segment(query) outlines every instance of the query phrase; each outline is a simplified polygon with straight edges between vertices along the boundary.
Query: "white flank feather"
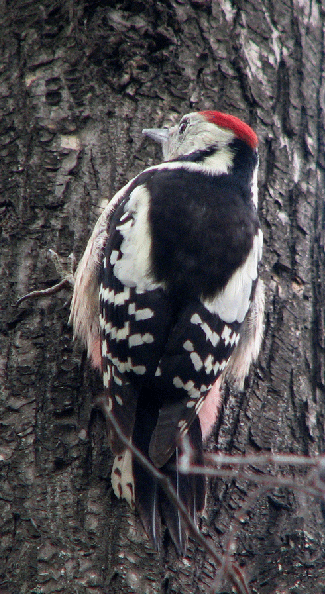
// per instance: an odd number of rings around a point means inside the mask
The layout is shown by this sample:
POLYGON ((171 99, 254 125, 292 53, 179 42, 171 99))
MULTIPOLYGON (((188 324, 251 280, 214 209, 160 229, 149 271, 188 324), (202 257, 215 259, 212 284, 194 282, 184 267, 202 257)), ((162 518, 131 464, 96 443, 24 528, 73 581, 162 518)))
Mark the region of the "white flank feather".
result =
POLYGON ((233 274, 223 291, 217 295, 214 299, 204 301, 204 304, 210 312, 218 314, 221 319, 226 322, 231 323, 235 321, 242 323, 250 306, 250 299, 253 281, 257 278, 257 272, 258 263, 261 257, 262 251, 263 235, 260 229, 254 239, 252 250, 250 251, 246 260, 233 274))

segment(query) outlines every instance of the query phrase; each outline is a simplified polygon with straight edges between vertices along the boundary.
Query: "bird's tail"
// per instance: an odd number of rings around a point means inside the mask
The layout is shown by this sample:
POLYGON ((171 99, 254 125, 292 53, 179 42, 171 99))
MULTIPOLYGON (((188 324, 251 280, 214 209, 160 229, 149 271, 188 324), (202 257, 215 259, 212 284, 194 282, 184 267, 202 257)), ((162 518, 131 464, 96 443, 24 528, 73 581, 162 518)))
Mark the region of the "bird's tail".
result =
MULTIPOLYGON (((135 505, 147 533, 151 538, 155 547, 159 549, 161 545, 162 535, 162 520, 166 525, 180 555, 185 554, 187 543, 187 528, 176 505, 171 500, 155 478, 133 458, 133 474, 135 498, 135 505)), ((178 467, 179 458, 182 454, 182 449, 180 445, 176 450, 171 458, 160 470, 170 481, 180 501, 184 506, 192 519, 197 523, 197 514, 203 511, 205 503, 206 481, 204 475, 195 475, 180 473, 178 467)), ((188 432, 188 443, 191 453, 191 463, 203 465, 202 439, 199 420, 195 419, 188 432)), ((135 438, 134 445, 139 446, 135 438)))
MULTIPOLYGON (((161 548, 162 534, 162 519, 168 530, 180 555, 185 553, 187 541, 187 530, 177 506, 168 496, 152 473, 145 469, 120 440, 109 420, 108 425, 111 447, 115 457, 111 475, 113 489, 117 497, 126 499, 131 507, 137 509, 145 530, 157 549, 161 548)), ((142 391, 138 399, 135 391, 130 384, 124 386, 123 392, 119 386, 119 399, 129 403, 129 407, 119 405, 119 401, 114 398, 114 382, 107 396, 110 410, 124 435, 131 440, 133 445, 153 464, 149 454, 150 446, 159 415, 159 401, 153 400, 152 395, 142 391)), ((182 443, 178 441, 176 449, 169 458, 165 456, 165 462, 160 466, 159 471, 168 477, 178 497, 193 520, 197 522, 197 514, 203 511, 205 503, 206 481, 204 475, 192 475, 179 472, 178 464, 183 452, 182 443)), ((195 417, 186 434, 186 451, 189 455, 192 463, 198 465, 203 465, 202 433, 199 419, 195 417)), ((165 432, 170 433, 170 442, 173 436, 173 427, 169 427, 165 432)))

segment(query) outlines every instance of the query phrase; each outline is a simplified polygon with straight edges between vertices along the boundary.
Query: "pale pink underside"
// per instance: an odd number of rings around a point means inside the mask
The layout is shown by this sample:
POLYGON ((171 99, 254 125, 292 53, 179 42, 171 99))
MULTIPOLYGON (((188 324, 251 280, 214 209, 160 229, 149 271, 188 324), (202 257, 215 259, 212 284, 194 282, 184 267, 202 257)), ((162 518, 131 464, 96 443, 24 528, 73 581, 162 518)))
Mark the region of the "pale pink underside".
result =
POLYGON ((222 396, 220 387, 221 381, 221 376, 216 381, 206 397, 198 415, 199 417, 201 427, 203 442, 207 439, 211 433, 216 422, 219 412, 222 400, 222 396))

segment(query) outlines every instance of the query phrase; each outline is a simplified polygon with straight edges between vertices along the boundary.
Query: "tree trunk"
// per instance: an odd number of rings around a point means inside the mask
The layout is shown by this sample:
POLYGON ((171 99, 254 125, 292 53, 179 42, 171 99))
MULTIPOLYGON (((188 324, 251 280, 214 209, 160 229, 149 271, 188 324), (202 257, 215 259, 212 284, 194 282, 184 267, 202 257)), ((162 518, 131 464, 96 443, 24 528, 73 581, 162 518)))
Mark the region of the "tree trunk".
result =
MULTIPOLYGON (((117 190, 142 169, 161 160, 160 150, 141 134, 141 128, 173 122, 185 113, 207 108, 233 113, 254 127, 260 138, 260 213, 265 240, 262 275, 267 289, 265 336, 260 360, 251 373, 245 393, 226 391, 224 406, 209 450, 244 454, 266 451, 311 455, 324 452, 325 380, 324 300, 325 296, 324 217, 324 6, 318 1, 208 0, 92 0, 18 1, 2 3, 0 80, 1 98, 1 297, 0 372, 1 381, 0 462, 0 592, 4 594, 49 594, 204 593, 212 585, 217 569, 208 555, 191 539, 186 559, 178 559, 167 534, 161 554, 154 552, 133 512, 113 495, 110 483, 111 459, 102 415, 92 406, 101 392, 100 378, 92 371, 79 344, 74 344, 68 321, 70 292, 66 291, 15 305, 16 300, 30 290, 47 288, 59 280, 47 251, 52 248, 61 256, 81 256, 104 199, 112 197, 117 190)), ((201 528, 221 554, 229 545, 247 577, 251 593, 316 593, 325 589, 324 521, 321 500, 279 486, 263 494, 249 480, 213 480, 201 528), (241 505, 247 510, 242 521, 237 521, 241 505)), ((230 593, 231 585, 226 581, 216 590, 230 593)))

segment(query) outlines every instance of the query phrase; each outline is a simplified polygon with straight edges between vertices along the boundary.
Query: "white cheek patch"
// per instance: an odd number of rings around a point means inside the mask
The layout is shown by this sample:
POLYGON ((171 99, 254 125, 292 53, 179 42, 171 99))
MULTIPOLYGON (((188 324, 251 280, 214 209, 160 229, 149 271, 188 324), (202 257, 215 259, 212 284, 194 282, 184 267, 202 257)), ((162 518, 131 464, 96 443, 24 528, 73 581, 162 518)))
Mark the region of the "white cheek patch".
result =
POLYGON ((252 248, 247 258, 240 268, 236 270, 228 282, 224 290, 213 299, 203 301, 204 305, 211 313, 215 313, 224 321, 229 324, 235 321, 242 323, 249 309, 252 286, 253 281, 256 280, 258 272, 257 267, 262 255, 263 234, 260 228, 254 239, 252 248))

